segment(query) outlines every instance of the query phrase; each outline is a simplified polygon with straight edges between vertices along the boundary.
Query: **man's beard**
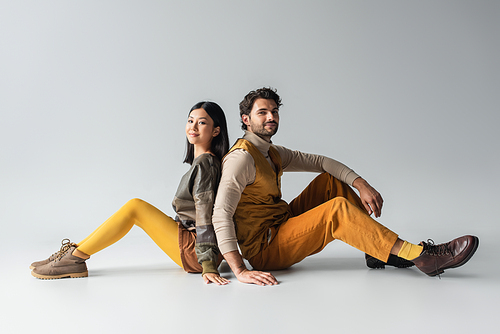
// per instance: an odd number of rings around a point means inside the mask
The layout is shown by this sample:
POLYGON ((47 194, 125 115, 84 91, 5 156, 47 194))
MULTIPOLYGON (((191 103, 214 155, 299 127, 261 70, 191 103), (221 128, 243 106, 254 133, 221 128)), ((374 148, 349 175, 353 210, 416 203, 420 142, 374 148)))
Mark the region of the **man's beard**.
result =
POLYGON ((255 124, 251 124, 251 126, 252 132, 260 137, 267 137, 269 138, 273 136, 277 132, 278 128, 278 123, 274 122, 267 122, 264 124, 257 127, 256 128, 255 124), (265 129, 265 126, 270 123, 272 124, 276 124, 276 126, 274 129, 270 130, 265 129))

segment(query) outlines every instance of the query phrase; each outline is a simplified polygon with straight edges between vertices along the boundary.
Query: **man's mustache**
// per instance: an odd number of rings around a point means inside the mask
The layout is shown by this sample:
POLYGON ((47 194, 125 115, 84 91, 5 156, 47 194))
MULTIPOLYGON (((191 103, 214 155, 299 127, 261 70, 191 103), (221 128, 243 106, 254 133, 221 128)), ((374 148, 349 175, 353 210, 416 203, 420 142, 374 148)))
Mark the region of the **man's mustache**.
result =
POLYGON ((270 122, 266 122, 265 125, 270 124, 274 124, 278 125, 279 124, 275 121, 268 121, 270 122))

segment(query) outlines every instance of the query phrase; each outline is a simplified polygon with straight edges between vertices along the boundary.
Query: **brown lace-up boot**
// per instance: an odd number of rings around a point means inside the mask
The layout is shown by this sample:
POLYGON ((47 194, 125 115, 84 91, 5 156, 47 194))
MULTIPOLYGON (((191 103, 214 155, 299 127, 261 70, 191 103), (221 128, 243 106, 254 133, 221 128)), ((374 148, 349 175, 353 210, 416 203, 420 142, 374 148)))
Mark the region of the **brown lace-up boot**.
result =
POLYGON ((31 270, 39 266, 44 265, 48 263, 53 261, 57 256, 59 253, 64 252, 69 248, 73 246, 78 246, 74 243, 73 243, 68 239, 63 239, 61 242, 62 245, 59 251, 58 251, 53 254, 48 258, 44 260, 33 262, 30 266, 31 270))
POLYGON ((433 276, 440 275, 446 269, 459 267, 465 264, 474 254, 478 247, 479 243, 478 237, 469 235, 457 238, 447 243, 435 245, 433 241, 429 239, 427 242, 420 242, 424 249, 420 256, 412 260, 416 267, 429 276, 433 276))
POLYGON ((32 276, 42 279, 76 278, 81 277, 88 277, 88 271, 85 262, 87 260, 71 255, 76 248, 76 246, 71 246, 63 252, 59 252, 54 260, 43 265, 34 268, 32 272, 32 276))

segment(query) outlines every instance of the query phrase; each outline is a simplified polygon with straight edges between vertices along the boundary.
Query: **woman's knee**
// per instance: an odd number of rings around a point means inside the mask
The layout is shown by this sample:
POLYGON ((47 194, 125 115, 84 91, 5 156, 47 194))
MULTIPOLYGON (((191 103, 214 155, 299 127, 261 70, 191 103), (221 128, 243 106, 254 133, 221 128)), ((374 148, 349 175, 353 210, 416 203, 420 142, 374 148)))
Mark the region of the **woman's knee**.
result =
POLYGON ((124 210, 125 210, 131 214, 135 213, 136 212, 147 203, 143 200, 138 198, 134 198, 130 200, 121 208, 124 210))

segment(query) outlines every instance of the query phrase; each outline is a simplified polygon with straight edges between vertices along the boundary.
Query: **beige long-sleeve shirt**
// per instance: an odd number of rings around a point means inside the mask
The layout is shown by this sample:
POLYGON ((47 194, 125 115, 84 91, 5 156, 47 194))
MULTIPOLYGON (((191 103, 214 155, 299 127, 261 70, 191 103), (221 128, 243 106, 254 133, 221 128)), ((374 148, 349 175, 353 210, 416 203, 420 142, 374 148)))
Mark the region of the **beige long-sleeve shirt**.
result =
MULTIPOLYGON (((251 184, 255 181, 256 171, 254 160, 250 154, 244 150, 238 149, 228 154, 223 160, 222 169, 222 174, 215 203, 212 221, 215 231, 219 248, 222 254, 233 251, 238 250, 236 233, 233 221, 233 216, 243 191, 247 185, 251 184)), ((267 142, 251 132, 246 131, 243 138, 251 142, 264 156, 274 169, 274 166, 268 154, 269 148, 272 144, 276 149, 281 157, 283 170, 285 172, 295 171, 312 172, 316 172, 320 173, 327 172, 344 183, 351 185, 355 179, 359 177, 352 169, 337 161, 321 155, 311 154, 295 151, 267 142)))

